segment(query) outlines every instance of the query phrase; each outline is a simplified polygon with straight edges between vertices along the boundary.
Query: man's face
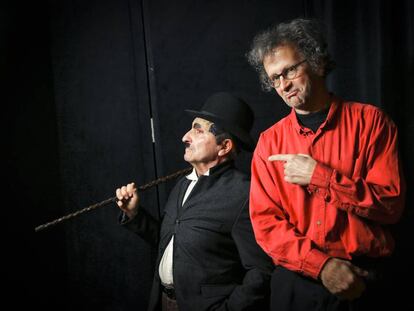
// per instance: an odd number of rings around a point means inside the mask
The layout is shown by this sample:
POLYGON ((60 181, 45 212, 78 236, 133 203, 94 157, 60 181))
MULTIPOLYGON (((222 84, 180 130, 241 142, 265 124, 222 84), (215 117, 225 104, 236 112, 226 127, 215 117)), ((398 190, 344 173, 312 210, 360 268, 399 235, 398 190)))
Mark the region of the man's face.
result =
MULTIPOLYGON (((316 75, 312 73, 310 68, 306 61, 296 67, 296 77, 290 80, 280 77, 280 85, 275 88, 277 92, 282 98, 288 106, 292 107, 299 113, 306 113, 312 110, 311 98, 314 91, 313 86, 314 79, 316 75)), ((296 50, 295 48, 289 45, 284 45, 278 47, 270 54, 265 57, 263 63, 265 71, 271 80, 275 76, 285 72, 293 66, 303 61, 305 59, 296 50)))
POLYGON ((185 149, 184 160, 194 165, 201 164, 207 165, 214 162, 218 161, 218 153, 221 148, 217 145, 215 136, 209 131, 211 126, 213 123, 201 118, 195 118, 192 124, 192 128, 183 136, 182 140, 185 144, 186 148, 185 149))

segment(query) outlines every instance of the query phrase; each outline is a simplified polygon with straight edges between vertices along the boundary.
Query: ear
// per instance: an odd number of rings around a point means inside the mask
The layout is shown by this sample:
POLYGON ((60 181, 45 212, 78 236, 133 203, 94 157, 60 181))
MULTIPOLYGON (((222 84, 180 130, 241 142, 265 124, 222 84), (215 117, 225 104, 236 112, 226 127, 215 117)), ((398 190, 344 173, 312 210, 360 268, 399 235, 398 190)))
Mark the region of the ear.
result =
POLYGON ((319 68, 316 72, 317 75, 322 78, 324 77, 324 69, 323 68, 319 68))
POLYGON ((224 156, 230 153, 230 151, 234 148, 234 144, 232 140, 230 139, 225 139, 220 145, 221 148, 218 153, 219 156, 224 156))

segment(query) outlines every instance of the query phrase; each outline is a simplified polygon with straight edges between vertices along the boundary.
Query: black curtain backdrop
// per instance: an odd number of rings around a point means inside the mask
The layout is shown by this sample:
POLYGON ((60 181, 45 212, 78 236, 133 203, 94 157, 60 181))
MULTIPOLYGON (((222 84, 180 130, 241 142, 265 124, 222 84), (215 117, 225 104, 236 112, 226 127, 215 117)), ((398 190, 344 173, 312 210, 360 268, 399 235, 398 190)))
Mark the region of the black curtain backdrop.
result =
MULTIPOLYGON (((372 103, 386 111, 396 122, 400 135, 400 147, 408 188, 406 210, 400 223, 392 228, 397 239, 393 270, 394 282, 390 285, 389 308, 414 309, 409 286, 401 284, 413 280, 410 255, 414 250, 410 235, 414 219, 412 186, 414 177, 413 158, 414 127, 412 103, 414 44, 414 6, 410 0, 382 1, 367 0, 329 1, 293 0, 289 1, 91 0, 62 0, 27 2, 1 2, 1 64, 3 79, 3 120, 6 145, 4 222, 6 229, 4 246, 6 278, 4 294, 14 310, 26 305, 45 310, 145 310, 152 280, 156 250, 118 225, 118 208, 113 204, 37 233, 33 227, 113 196, 115 188, 132 181, 140 184, 189 166, 183 160, 182 136, 188 129, 192 120, 183 113, 183 109, 198 109, 212 92, 229 90, 246 99, 255 111, 254 137, 288 113, 289 109, 275 94, 261 91, 257 75, 247 63, 245 55, 255 34, 272 24, 298 17, 317 17, 325 22, 330 50, 338 66, 327 80, 331 90, 343 98, 372 103)), ((142 205, 158 218, 173 181, 142 194, 142 205)), ((238 166, 248 174, 251 154, 242 154, 238 166)))

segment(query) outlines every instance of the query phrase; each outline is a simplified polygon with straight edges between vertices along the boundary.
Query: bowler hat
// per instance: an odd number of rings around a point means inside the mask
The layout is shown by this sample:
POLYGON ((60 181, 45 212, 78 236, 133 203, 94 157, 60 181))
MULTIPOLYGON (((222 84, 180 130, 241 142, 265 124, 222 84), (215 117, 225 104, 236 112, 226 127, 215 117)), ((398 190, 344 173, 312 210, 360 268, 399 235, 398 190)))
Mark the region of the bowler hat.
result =
POLYGON ((251 152, 254 148, 255 144, 249 133, 253 124, 254 114, 252 110, 245 101, 227 92, 219 92, 210 96, 203 105, 200 111, 192 110, 185 110, 186 112, 195 117, 199 117, 214 123, 219 127, 233 136, 240 147, 251 152))

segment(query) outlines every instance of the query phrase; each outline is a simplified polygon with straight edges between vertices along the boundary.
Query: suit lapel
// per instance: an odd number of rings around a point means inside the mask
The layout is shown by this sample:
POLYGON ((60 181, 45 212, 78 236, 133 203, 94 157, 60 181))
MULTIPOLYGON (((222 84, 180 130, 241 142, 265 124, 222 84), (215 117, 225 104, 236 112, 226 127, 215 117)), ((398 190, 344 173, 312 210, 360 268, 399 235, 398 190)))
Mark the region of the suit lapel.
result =
MULTIPOLYGON (((186 178, 185 177, 181 183, 179 190, 179 193, 177 197, 176 207, 177 209, 177 215, 180 215, 182 210, 182 204, 185 193, 188 187, 191 182, 189 179, 186 178)), ((186 203, 188 200, 187 198, 187 200, 186 203)))
POLYGON ((205 195, 208 193, 208 189, 213 185, 216 179, 215 177, 211 176, 200 176, 199 179, 191 192, 183 206, 183 210, 190 209, 194 202, 199 200, 205 195))
POLYGON ((222 174, 233 166, 233 161, 226 161, 210 169, 210 176, 200 176, 196 184, 192 190, 185 203, 181 205, 184 195, 188 186, 191 181, 185 178, 187 182, 182 187, 180 191, 179 200, 177 206, 179 212, 180 210, 180 215, 186 210, 192 207, 194 203, 203 198, 203 196, 208 194, 211 195, 208 190, 212 187, 217 180, 222 174))

